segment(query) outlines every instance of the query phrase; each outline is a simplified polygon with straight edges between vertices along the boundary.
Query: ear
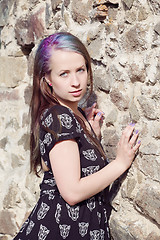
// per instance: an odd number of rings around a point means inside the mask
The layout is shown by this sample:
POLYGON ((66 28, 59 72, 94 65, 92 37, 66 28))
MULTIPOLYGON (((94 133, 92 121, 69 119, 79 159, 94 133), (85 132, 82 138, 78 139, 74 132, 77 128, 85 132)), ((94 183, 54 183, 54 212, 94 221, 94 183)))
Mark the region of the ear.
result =
POLYGON ((45 74, 45 78, 44 76, 45 80, 49 86, 52 86, 52 82, 49 75, 47 74, 45 74))

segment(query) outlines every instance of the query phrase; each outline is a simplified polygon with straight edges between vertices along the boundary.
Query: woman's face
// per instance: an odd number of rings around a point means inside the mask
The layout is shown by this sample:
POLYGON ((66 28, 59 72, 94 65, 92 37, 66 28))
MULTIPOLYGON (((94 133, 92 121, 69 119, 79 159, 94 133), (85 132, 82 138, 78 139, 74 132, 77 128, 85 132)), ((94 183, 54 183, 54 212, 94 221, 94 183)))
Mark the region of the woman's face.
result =
POLYGON ((87 85, 88 74, 84 57, 78 53, 64 50, 53 50, 53 52, 50 61, 51 72, 50 74, 45 76, 46 79, 48 83, 52 84, 53 92, 54 96, 58 99, 61 104, 70 107, 73 105, 77 104, 84 95, 86 91, 87 85))

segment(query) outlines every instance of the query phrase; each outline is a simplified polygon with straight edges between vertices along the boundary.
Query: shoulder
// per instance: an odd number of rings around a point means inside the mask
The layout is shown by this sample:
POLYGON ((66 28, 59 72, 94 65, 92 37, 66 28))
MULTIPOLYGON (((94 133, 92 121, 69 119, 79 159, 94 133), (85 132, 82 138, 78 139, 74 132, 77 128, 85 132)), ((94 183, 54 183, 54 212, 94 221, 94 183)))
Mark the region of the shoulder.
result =
POLYGON ((66 127, 64 128, 69 129, 77 122, 73 112, 72 111, 72 110, 64 106, 60 105, 56 105, 49 108, 44 111, 41 117, 41 124, 45 127, 49 127, 54 125, 56 129, 57 128, 60 128, 59 123, 61 126, 62 127, 66 127))

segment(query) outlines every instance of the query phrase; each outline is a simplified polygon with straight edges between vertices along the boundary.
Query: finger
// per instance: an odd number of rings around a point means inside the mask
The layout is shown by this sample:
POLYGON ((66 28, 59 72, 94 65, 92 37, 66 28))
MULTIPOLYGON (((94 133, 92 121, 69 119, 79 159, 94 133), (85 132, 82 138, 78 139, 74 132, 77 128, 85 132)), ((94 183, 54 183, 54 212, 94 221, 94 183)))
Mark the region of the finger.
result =
POLYGON ((122 140, 124 143, 128 143, 131 138, 132 137, 135 126, 135 124, 129 124, 123 131, 122 136, 122 140))
POLYGON ((133 136, 132 134, 129 142, 131 146, 131 147, 135 145, 138 137, 139 135, 139 130, 135 130, 134 132, 133 130, 133 136))
POLYGON ((138 150, 141 144, 141 143, 140 139, 135 145, 133 148, 134 152, 136 153, 138 150))
POLYGON ((88 119, 89 117, 90 119, 94 116, 93 113, 93 109, 95 109, 95 108, 97 104, 98 103, 94 103, 92 106, 85 109, 85 113, 88 119))
POLYGON ((95 116, 94 121, 99 123, 103 118, 103 113, 102 112, 98 112, 95 116))

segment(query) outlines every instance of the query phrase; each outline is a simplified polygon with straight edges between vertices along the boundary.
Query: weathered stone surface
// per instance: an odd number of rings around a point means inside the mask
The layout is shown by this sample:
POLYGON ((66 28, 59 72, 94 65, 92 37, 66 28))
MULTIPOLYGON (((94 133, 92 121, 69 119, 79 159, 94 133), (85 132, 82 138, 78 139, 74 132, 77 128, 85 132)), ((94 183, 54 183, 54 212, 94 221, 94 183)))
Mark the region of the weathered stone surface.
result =
POLYGON ((30 138, 28 134, 24 134, 18 142, 18 145, 23 145, 23 146, 25 150, 26 151, 30 149, 29 144, 29 140, 30 138))
POLYGON ((32 93, 32 88, 33 87, 29 86, 25 89, 24 93, 24 97, 25 101, 26 104, 30 105, 32 93))
POLYGON ((52 9, 55 10, 57 8, 59 8, 57 7, 61 4, 59 3, 62 3, 62 0, 51 0, 52 9))
POLYGON ((143 146, 141 146, 141 152, 145 155, 154 155, 158 154, 158 146, 154 143, 150 142, 152 143, 149 143, 143 146))
POLYGON ((114 130, 105 130, 103 134, 104 146, 106 153, 107 158, 110 160, 111 160, 115 159, 116 153, 117 145, 119 138, 114 130))
POLYGON ((45 28, 44 25, 44 21, 42 20, 42 16, 44 13, 44 8, 42 8, 34 14, 18 19, 15 26, 15 34, 18 44, 22 46, 29 46, 33 47, 35 45, 31 45, 35 42, 35 40, 43 36, 45 28))
POLYGON ((0 142, 0 147, 1 149, 5 149, 6 145, 8 141, 8 139, 9 138, 5 137, 1 139, 0 142))
POLYGON ((140 118, 139 110, 138 110, 136 105, 135 105, 133 101, 129 107, 129 110, 131 118, 133 122, 138 122, 138 121, 140 118))
POLYGON ((153 137, 157 139, 160 139, 160 126, 158 121, 156 121, 158 122, 154 121, 151 128, 151 132, 153 137))
POLYGON ((14 90, 0 92, 0 99, 1 103, 3 101, 16 101, 20 99, 19 93, 18 89, 12 89, 14 90))
POLYGON ((129 72, 129 76, 132 83, 133 81, 133 83, 137 81, 141 82, 145 82, 145 76, 146 78, 145 73, 145 69, 141 69, 138 65, 133 63, 130 67, 129 72))
POLYGON ((160 34, 160 22, 158 22, 154 28, 154 30, 159 36, 160 34))
POLYGON ((92 9, 92 0, 88 0, 88 1, 84 3, 82 0, 74 0, 72 3, 72 16, 74 20, 80 24, 84 24, 88 19, 89 21, 89 11, 93 10, 92 9))
POLYGON ((148 12, 144 7, 140 7, 139 9, 138 16, 138 21, 141 21, 146 20, 149 14, 148 12))
POLYGON ((19 185, 14 182, 12 182, 9 188, 8 192, 3 201, 3 205, 5 209, 7 209, 15 207, 18 202, 21 202, 20 195, 20 188, 17 186, 19 185))
POLYGON ((146 98, 148 97, 143 96, 139 96, 138 98, 137 96, 137 99, 143 111, 145 117, 149 119, 155 120, 158 119, 158 115, 159 115, 157 111, 157 108, 155 100, 151 99, 146 98))
MULTIPOLYGON (((27 67, 27 63, 25 59, 23 58, 18 58, 1 56, 0 59, 0 80, 1 78, 0 85, 2 87, 15 87, 17 86, 19 81, 22 81, 25 75, 27 67)), ((3 92, 4 96, 6 95, 6 97, 11 98, 12 101, 14 97, 16 101, 18 97, 16 93, 18 92, 14 91, 13 90, 12 94, 7 94, 7 92, 3 92)))
POLYGON ((12 236, 13 236, 17 229, 15 222, 15 214, 13 210, 2 210, 0 213, 0 230, 1 234, 8 234, 12 236))
POLYGON ((10 10, 12 6, 15 1, 16 0, 4 0, 0 1, 0 26, 2 26, 6 25, 8 18, 10 10))
POLYGON ((147 49, 147 44, 146 40, 147 40, 146 36, 148 29, 138 24, 133 27, 127 32, 125 34, 121 39, 122 43, 122 45, 126 50, 131 51, 141 51, 147 49))
POLYGON ((70 0, 64 0, 63 3, 64 1, 64 6, 67 7, 68 7, 69 3, 70 5, 70 0))
POLYGON ((117 120, 118 115, 118 111, 115 109, 114 109, 107 115, 105 115, 105 123, 107 126, 114 125, 117 120))
POLYGON ((24 162, 22 161, 22 157, 14 154, 11 154, 11 161, 12 159, 11 165, 13 169, 14 169, 23 165, 24 162))
POLYGON ((129 108, 129 100, 128 96, 122 95, 122 93, 118 90, 120 89, 114 88, 113 88, 110 94, 111 101, 115 104, 120 111, 125 110, 129 108))
POLYGON ((152 240, 150 239, 155 240, 159 240, 160 235, 154 232, 151 232, 146 239, 147 240, 152 240))
POLYGON ((126 23, 132 24, 132 23, 136 22, 137 16, 137 10, 135 9, 130 10, 126 11, 125 19, 126 23))
POLYGON ((159 240, 160 234, 158 213, 159 209, 160 169, 160 150, 159 146, 160 136, 160 52, 159 48, 160 44, 159 24, 160 6, 159 0, 128 0, 121 1, 115 0, 54 0, 31 0, 7 1, 1 0, 0 5, 0 38, 1 43, 0 52, 0 132, 0 199, 0 240, 13 240, 12 232, 16 233, 17 229, 27 217, 39 196, 39 183, 43 180, 29 173, 29 126, 30 122, 29 111, 29 104, 31 96, 31 89, 33 70, 33 61, 37 45, 43 36, 61 31, 68 31, 78 36, 86 45, 91 55, 94 78, 94 92, 89 100, 83 105, 88 106, 97 101, 98 108, 105 112, 105 118, 102 127, 102 143, 107 156, 111 160, 116 158, 116 146, 122 131, 131 120, 136 123, 135 128, 140 130, 139 138, 142 142, 139 152, 130 169, 118 181, 118 187, 113 198, 112 206, 116 209, 111 212, 111 225, 112 240, 159 240), (97 11, 99 11, 99 17, 94 18, 97 11))
POLYGON ((98 68, 100 67, 96 68, 94 72, 95 78, 94 77, 95 81, 95 87, 102 90, 107 92, 110 91, 110 75, 108 74, 106 74, 105 70, 102 68, 98 68))
POLYGON ((153 11, 156 15, 160 15, 160 4, 159 0, 149 0, 150 4, 150 6, 153 11))
POLYGON ((111 220, 111 235, 112 233, 113 240, 126 240, 145 239, 142 230, 142 226, 139 226, 138 222, 130 221, 129 224, 122 220, 119 224, 119 219, 115 219, 117 218, 111 220))
POLYGON ((160 158, 159 156, 151 155, 145 155, 137 161, 138 163, 139 168, 145 175, 151 177, 149 178, 153 178, 155 181, 159 181, 160 183, 160 158))
POLYGON ((101 50, 100 52, 101 48, 102 42, 100 39, 96 39, 92 41, 91 42, 87 49, 88 49, 89 52, 93 59, 100 60, 101 58, 101 50))
POLYGON ((154 186, 146 185, 145 185, 139 190, 135 199, 135 204, 141 209, 142 213, 146 214, 149 216, 159 224, 160 224, 160 200, 159 196, 160 194, 160 190, 156 184, 154 186))
POLYGON ((123 1, 128 8, 130 9, 132 7, 134 0, 123 0, 123 1))

